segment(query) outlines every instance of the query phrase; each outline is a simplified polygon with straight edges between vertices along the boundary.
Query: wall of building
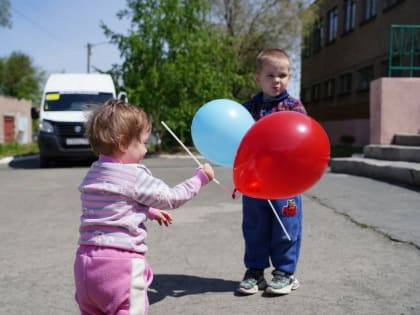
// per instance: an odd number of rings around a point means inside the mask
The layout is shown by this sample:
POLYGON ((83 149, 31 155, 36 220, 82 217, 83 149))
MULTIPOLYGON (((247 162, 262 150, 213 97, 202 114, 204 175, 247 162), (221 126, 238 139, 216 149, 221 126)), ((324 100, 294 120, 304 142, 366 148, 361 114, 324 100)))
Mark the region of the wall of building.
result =
POLYGON ((390 28, 392 24, 412 25, 419 24, 420 0, 400 0, 390 7, 385 9, 383 0, 377 0, 376 15, 367 20, 363 18, 363 7, 366 0, 355 0, 356 12, 355 28, 344 33, 344 0, 318 0, 317 3, 320 7, 320 15, 323 27, 323 40, 320 47, 303 54, 301 69, 301 98, 304 102, 309 114, 322 124, 331 136, 331 144, 343 143, 340 139, 350 134, 354 139, 354 145, 365 145, 370 143, 370 121, 371 113, 369 84, 362 83, 361 74, 364 68, 373 68, 373 80, 387 76, 390 28), (328 33, 328 12, 334 8, 338 8, 338 33, 336 39, 330 42, 326 40, 328 33), (340 91, 340 78, 346 74, 351 74, 351 90, 345 94, 340 91), (330 96, 326 91, 326 85, 329 81, 334 82, 334 89, 330 96), (318 85, 318 93, 313 92, 318 85), (363 134, 359 131, 363 129, 363 134))
POLYGON ((14 134, 13 140, 19 143, 23 144, 32 143, 32 130, 31 107, 32 104, 30 100, 7 97, 0 96, 0 143, 5 143, 5 127, 10 128, 10 124, 8 122, 6 127, 5 124, 5 120, 13 121, 14 126, 13 130, 14 134))
POLYGON ((420 133, 420 78, 382 78, 371 82, 370 105, 370 144, 391 144, 394 134, 403 133, 420 133))
POLYGON ((326 132, 332 145, 342 144, 346 144, 351 145, 355 147, 361 147, 370 142, 370 125, 368 119, 350 119, 346 120, 337 120, 323 121, 322 125, 326 132))

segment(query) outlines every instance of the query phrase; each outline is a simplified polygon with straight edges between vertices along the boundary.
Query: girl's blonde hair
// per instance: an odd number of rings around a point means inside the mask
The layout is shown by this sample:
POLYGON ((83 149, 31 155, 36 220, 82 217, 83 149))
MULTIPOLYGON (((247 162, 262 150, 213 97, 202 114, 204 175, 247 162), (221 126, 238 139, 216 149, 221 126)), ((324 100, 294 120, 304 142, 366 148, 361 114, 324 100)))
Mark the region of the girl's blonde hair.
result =
POLYGON ((120 100, 110 100, 103 105, 98 107, 92 111, 86 124, 86 134, 92 148, 97 154, 112 155, 117 152, 120 146, 128 146, 133 139, 140 139, 142 134, 151 130, 151 125, 146 113, 138 107, 120 100))
POLYGON ((285 61, 289 62, 289 57, 287 53, 282 49, 276 48, 272 48, 261 51, 256 58, 256 72, 259 73, 262 69, 264 64, 267 63, 277 63, 280 61, 285 61))

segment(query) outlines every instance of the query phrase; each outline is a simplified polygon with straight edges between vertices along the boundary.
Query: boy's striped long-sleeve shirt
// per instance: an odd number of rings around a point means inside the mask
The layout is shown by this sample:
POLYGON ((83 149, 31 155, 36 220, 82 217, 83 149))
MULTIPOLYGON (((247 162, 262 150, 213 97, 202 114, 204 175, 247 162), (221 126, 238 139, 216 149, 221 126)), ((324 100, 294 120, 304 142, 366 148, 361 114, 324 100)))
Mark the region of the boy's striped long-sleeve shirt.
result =
POLYGON ((111 247, 143 253, 147 251, 146 239, 147 233, 144 223, 147 218, 153 219, 156 214, 156 209, 173 209, 179 207, 194 197, 199 191, 202 186, 208 183, 207 176, 200 170, 196 170, 194 176, 171 188, 161 180, 152 176, 146 166, 139 164, 123 164, 104 156, 100 156, 99 160, 94 162, 80 185, 82 212, 80 219, 79 240, 79 245, 91 245, 111 247))
POLYGON ((253 118, 257 121, 261 118, 269 114, 279 111, 294 111, 306 114, 306 110, 303 105, 301 101, 295 98, 290 96, 287 91, 285 91, 279 95, 275 97, 269 98, 265 97, 261 91, 251 99, 243 104, 246 108, 251 114, 253 118))

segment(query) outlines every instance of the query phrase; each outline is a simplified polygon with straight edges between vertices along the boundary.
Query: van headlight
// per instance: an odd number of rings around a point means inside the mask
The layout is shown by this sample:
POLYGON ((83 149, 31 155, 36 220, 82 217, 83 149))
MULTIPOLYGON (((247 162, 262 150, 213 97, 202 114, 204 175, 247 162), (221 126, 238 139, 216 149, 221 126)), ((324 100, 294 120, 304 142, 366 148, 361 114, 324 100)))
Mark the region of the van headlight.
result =
POLYGON ((45 132, 48 133, 53 133, 54 129, 52 124, 48 121, 44 120, 41 120, 39 124, 39 131, 45 132))

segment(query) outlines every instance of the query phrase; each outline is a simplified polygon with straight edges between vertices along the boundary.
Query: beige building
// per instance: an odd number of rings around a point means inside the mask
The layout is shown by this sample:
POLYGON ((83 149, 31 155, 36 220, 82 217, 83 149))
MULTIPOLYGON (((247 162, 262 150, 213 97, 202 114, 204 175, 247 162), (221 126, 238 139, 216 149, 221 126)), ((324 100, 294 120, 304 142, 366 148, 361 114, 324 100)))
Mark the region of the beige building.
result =
POLYGON ((22 99, 16 99, 16 98, 0 96, 0 143, 7 143, 16 141, 21 144, 32 143, 32 130, 31 107, 32 102, 30 100, 22 99))
MULTIPOLYGON (((319 0, 315 2, 320 6, 319 22, 315 25, 312 35, 305 39, 305 48, 302 55, 301 97, 310 115, 320 122, 328 133, 332 144, 348 143, 358 147, 371 143, 370 111, 370 90, 372 81, 382 77, 420 77, 420 27, 414 30, 414 37, 409 39, 414 42, 413 49, 412 71, 402 70, 396 70, 389 72, 389 64, 390 47, 397 45, 404 49, 402 42, 407 41, 404 36, 400 35, 391 39, 391 25, 400 25, 409 28, 416 25, 420 25, 420 0, 319 0)), ((407 62, 395 56, 391 59, 394 65, 407 62)), ((397 102, 394 106, 404 106, 397 102)), ((418 124, 420 129, 420 120, 418 124)))

